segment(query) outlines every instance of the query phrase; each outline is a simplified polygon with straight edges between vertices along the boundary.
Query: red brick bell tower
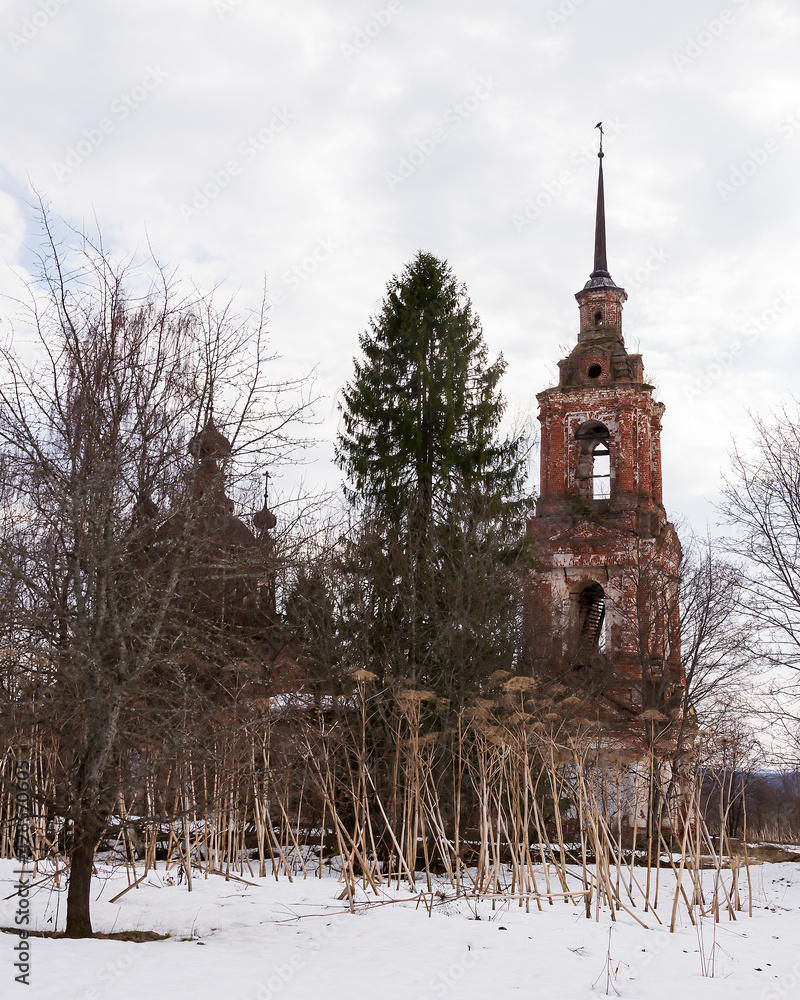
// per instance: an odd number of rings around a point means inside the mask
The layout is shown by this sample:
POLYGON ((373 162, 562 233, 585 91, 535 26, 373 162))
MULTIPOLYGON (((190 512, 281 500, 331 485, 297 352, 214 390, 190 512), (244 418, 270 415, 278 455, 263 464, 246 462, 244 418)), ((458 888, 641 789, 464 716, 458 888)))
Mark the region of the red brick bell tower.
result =
POLYGON ((623 721, 649 709, 667 718, 680 705, 682 690, 678 628, 678 569, 681 556, 680 543, 663 507, 660 438, 663 404, 653 399, 653 386, 645 382, 641 356, 627 352, 622 331, 622 314, 627 292, 613 282, 607 267, 602 144, 601 138, 593 272, 577 296, 580 320, 576 347, 559 364, 559 384, 538 394, 541 428, 540 497, 528 530, 535 561, 526 592, 527 646, 534 673, 590 686, 623 721))

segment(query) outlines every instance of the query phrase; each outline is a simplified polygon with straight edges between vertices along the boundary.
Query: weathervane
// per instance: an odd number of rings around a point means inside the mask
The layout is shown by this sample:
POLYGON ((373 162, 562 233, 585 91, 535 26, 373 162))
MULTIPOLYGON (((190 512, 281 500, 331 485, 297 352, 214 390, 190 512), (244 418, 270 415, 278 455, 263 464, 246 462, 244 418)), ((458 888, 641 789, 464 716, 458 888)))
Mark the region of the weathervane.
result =
POLYGON ((597 123, 595 128, 600 130, 600 146, 598 154, 599 157, 603 157, 603 134, 602 121, 597 123))

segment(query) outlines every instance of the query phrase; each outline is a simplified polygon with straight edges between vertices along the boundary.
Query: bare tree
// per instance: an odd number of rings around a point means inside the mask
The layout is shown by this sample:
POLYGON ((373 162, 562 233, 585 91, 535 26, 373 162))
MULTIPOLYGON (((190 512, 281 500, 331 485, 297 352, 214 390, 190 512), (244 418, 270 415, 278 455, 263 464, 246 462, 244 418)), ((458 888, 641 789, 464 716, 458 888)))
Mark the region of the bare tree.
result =
POLYGON ((694 713, 706 726, 714 724, 720 713, 726 713, 738 703, 739 710, 763 664, 759 646, 759 630, 747 613, 740 566, 723 555, 718 544, 709 537, 702 539, 691 536, 685 544, 681 573, 681 656, 686 692, 684 711, 694 713))
POLYGON ((139 704, 144 715, 155 698, 152 685, 170 686, 190 662, 214 661, 266 623, 272 610, 267 549, 235 514, 227 493, 234 468, 246 477, 257 466, 285 459, 299 443, 296 428, 309 406, 307 382, 270 382, 264 309, 245 319, 197 294, 182 298, 176 283, 152 260, 148 269, 114 264, 107 253, 83 236, 73 251, 58 243, 50 217, 42 210, 45 243, 38 280, 30 286, 19 346, 0 350, 0 571, 5 602, 0 629, 21 664, 18 682, 3 691, 7 711, 20 723, 49 730, 59 747, 67 781, 59 804, 70 826, 67 935, 91 935, 89 892, 94 852, 116 798, 121 718, 139 704))
POLYGON ((778 669, 776 678, 763 694, 764 707, 781 732, 781 742, 800 745, 800 680, 792 680, 791 670, 800 673, 800 425, 797 412, 783 405, 768 421, 757 416, 753 418, 754 436, 749 448, 733 447, 731 470, 724 482, 720 510, 734 531, 726 541, 728 550, 740 559, 744 611, 760 634, 760 653, 764 662, 778 669))
POLYGON ((651 818, 661 810, 660 801, 670 802, 693 766, 699 728, 727 731, 735 714, 739 728, 743 725, 744 696, 759 668, 757 632, 753 622, 743 614, 740 569, 717 551, 710 537, 702 539, 686 534, 678 574, 666 574, 661 560, 643 552, 634 567, 637 660, 641 667, 641 703, 647 749, 667 765, 662 779, 655 768, 650 769, 658 779, 651 795, 651 818))

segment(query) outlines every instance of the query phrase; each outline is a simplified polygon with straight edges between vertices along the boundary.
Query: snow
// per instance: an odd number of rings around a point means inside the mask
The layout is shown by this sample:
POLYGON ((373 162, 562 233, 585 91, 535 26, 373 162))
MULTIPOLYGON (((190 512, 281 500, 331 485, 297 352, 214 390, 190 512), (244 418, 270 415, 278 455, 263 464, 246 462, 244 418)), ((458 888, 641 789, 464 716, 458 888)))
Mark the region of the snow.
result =
MULTIPOLYGON (((14 982, 16 934, 0 934, 0 997, 24 996, 44 1000, 147 1000, 156 993, 171 998, 251 1000, 371 999, 388 1000, 503 1000, 514 997, 565 1000, 606 995, 642 1000, 692 1000, 696 998, 778 1000, 800 998, 800 867, 794 863, 753 866, 753 918, 747 916, 747 893, 736 921, 703 919, 699 929, 692 928, 684 905, 672 936, 640 907, 632 911, 648 928, 621 911, 613 924, 608 909, 601 909, 599 923, 570 902, 526 908, 513 902, 439 899, 428 913, 429 894, 424 900, 404 886, 384 890, 380 899, 358 887, 358 912, 349 914, 335 874, 321 878, 245 878, 256 885, 195 874, 192 893, 161 867, 115 903, 109 901, 128 884, 124 867, 100 868, 93 894, 92 910, 95 931, 152 930, 171 935, 170 939, 139 944, 119 941, 30 938, 30 988, 14 982), (709 971, 713 954, 715 976, 703 976, 703 966, 709 971)), ((46 885, 31 891, 33 926, 39 929, 63 928, 66 901, 63 885, 59 893, 46 885)), ((0 927, 14 925, 14 861, 0 861, 0 927)), ((674 880, 663 872, 658 916, 669 927, 674 880)))

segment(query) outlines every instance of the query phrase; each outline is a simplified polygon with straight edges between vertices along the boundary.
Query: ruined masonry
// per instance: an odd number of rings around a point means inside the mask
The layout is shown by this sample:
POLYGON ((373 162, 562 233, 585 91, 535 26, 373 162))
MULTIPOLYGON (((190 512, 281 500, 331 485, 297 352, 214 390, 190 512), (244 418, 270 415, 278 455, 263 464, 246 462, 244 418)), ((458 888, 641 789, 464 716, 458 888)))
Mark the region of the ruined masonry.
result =
POLYGON ((678 630, 678 571, 681 545, 663 507, 660 436, 664 405, 653 398, 653 387, 644 380, 642 357, 626 351, 622 329, 622 310, 628 295, 612 279, 607 267, 602 143, 599 158, 594 268, 586 285, 576 294, 580 318, 577 345, 559 364, 559 384, 538 394, 541 428, 540 499, 528 529, 535 559, 526 594, 527 647, 533 670, 593 690, 595 713, 612 731, 641 730, 636 717, 655 719, 663 724, 681 708, 682 684, 678 630))

